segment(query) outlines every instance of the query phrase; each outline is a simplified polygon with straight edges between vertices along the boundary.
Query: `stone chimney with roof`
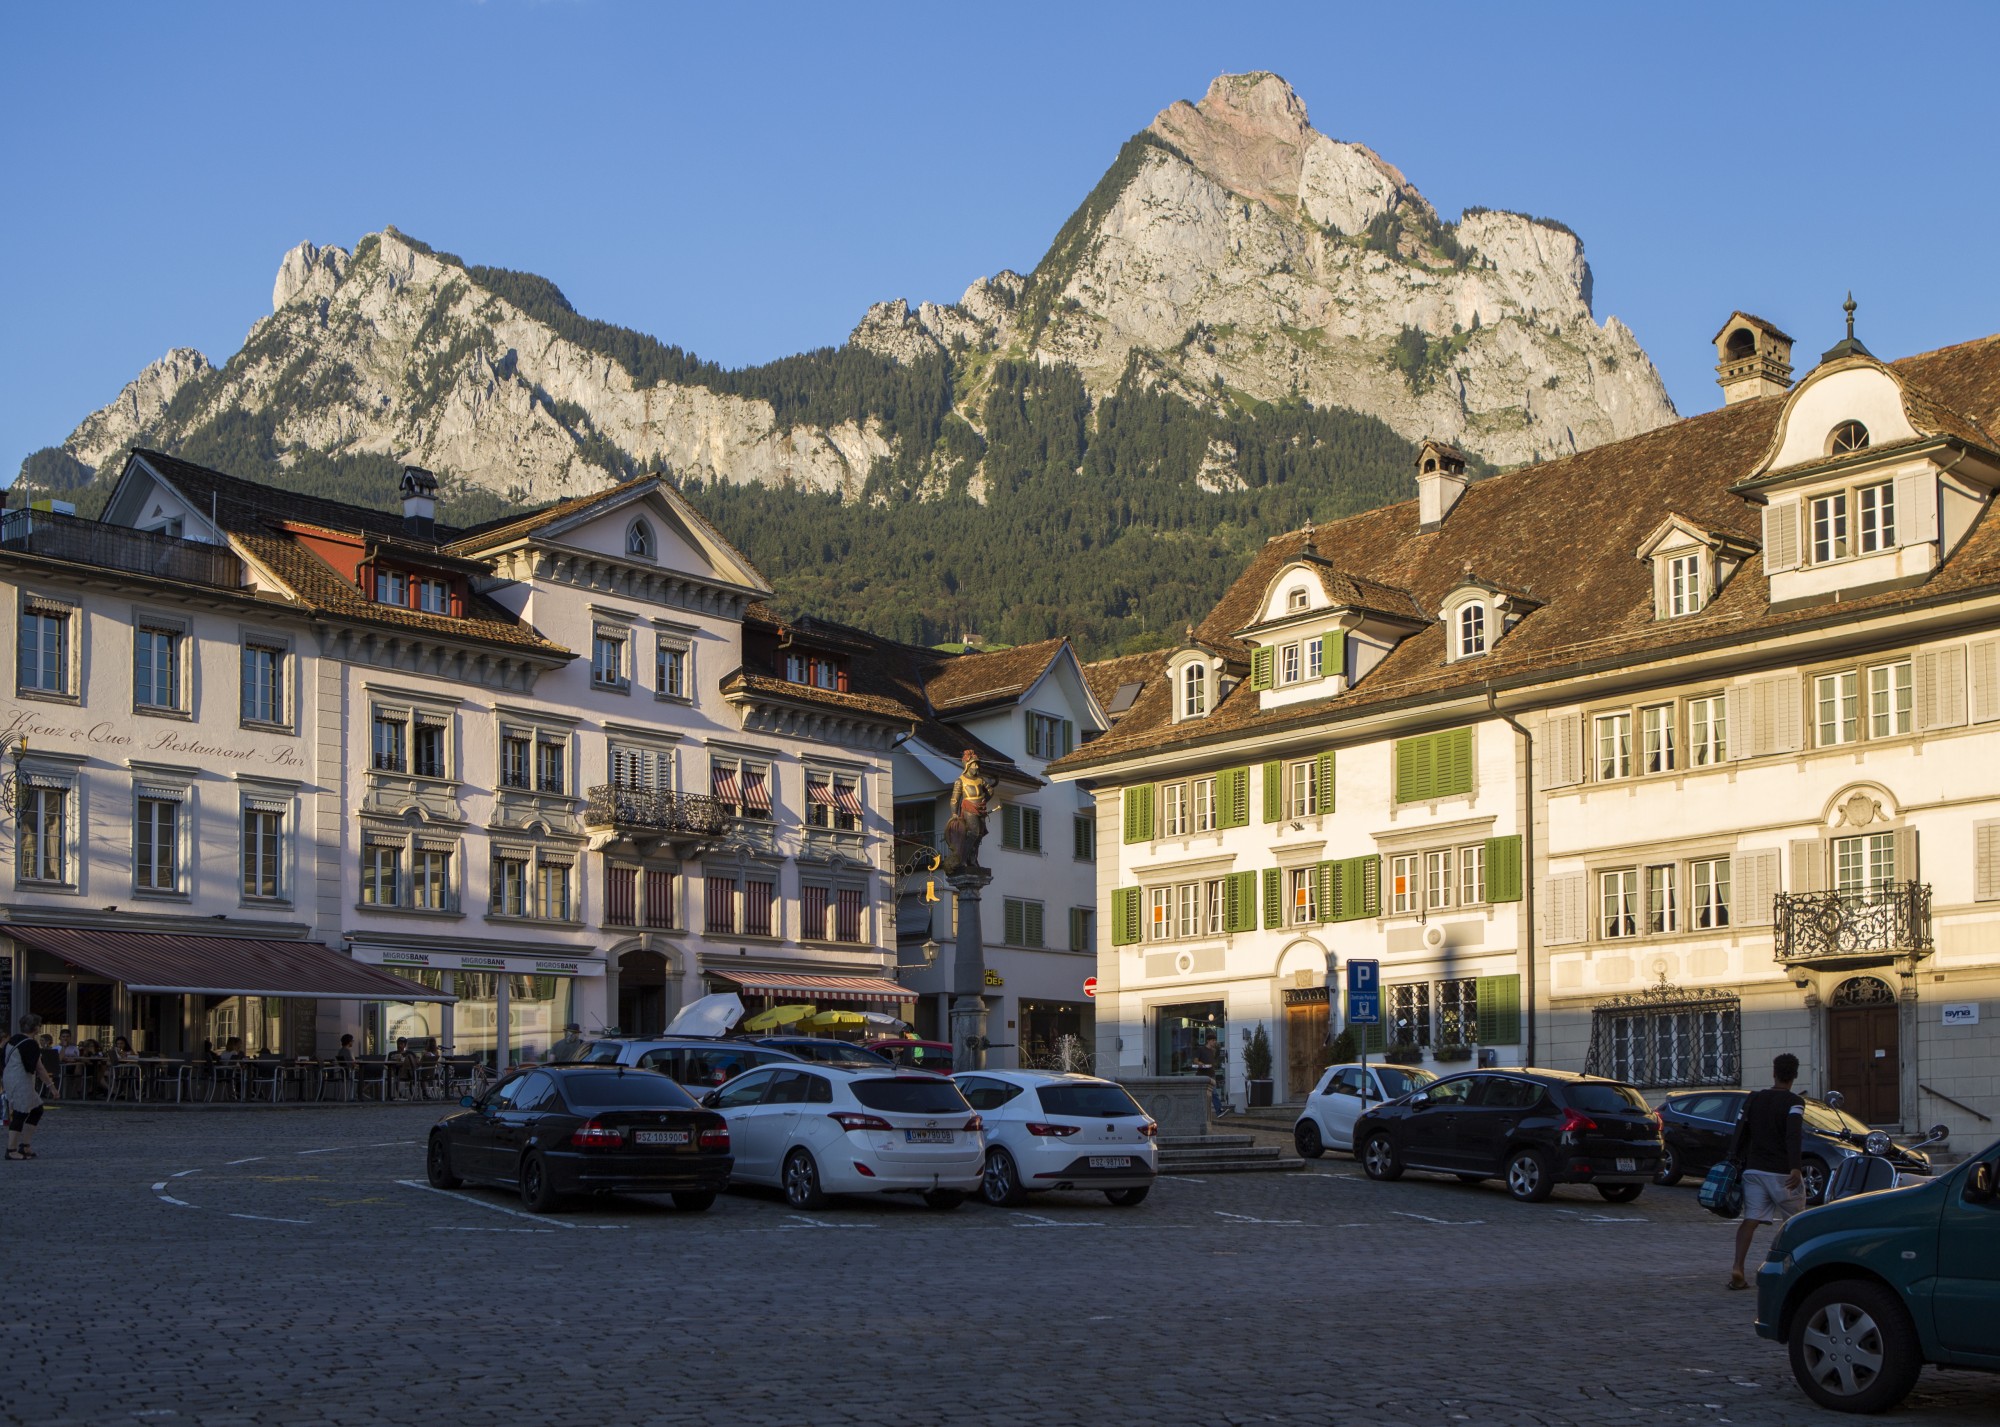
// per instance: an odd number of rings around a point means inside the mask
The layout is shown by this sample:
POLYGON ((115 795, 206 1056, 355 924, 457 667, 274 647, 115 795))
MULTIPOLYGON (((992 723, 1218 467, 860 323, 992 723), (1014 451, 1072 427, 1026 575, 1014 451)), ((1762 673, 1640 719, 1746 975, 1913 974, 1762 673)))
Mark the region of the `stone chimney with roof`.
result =
POLYGON ((1794 339, 1764 319, 1737 310, 1713 337, 1717 353, 1717 380, 1723 391, 1725 405, 1767 396, 1782 395, 1792 386, 1791 350, 1794 339))
POLYGON ((405 466, 399 486, 406 534, 412 539, 435 544, 436 536, 435 525, 437 482, 432 472, 416 466, 405 466))
POLYGON ((1427 532, 1438 529, 1470 483, 1465 473, 1466 458, 1463 452, 1449 444, 1427 437, 1420 445, 1417 462, 1417 478, 1420 512, 1420 531, 1427 532))

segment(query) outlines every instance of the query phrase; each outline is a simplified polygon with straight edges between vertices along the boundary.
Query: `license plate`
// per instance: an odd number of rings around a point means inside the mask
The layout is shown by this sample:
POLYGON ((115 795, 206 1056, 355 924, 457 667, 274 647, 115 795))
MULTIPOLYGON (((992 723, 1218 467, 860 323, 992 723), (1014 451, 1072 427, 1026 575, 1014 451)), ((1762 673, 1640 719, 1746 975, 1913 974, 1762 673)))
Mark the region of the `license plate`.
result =
POLYGON ((1636 1160, 1632 1158, 1618 1158, 1615 1162, 1617 1171, 1627 1173, 1636 1171, 1636 1160))
POLYGON ((949 1144, 953 1142, 955 1132, 948 1130, 905 1130, 906 1142, 924 1144, 949 1144))
POLYGON ((635 1142, 642 1145, 684 1145, 690 1143, 690 1132, 685 1130, 640 1130, 635 1133, 635 1142))
POLYGON ((1093 1169, 1120 1169, 1129 1168, 1131 1164, 1130 1156, 1096 1156, 1089 1159, 1089 1167, 1093 1169))

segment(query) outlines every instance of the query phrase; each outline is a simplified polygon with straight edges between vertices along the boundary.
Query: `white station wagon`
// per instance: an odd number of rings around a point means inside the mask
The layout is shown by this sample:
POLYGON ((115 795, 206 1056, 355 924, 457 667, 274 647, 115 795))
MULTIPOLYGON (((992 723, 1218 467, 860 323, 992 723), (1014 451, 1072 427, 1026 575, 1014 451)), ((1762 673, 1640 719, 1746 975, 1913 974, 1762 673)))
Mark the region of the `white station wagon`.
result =
POLYGON ((1030 1192, 1061 1190, 1101 1190, 1114 1206, 1134 1206, 1145 1200, 1157 1172, 1156 1124, 1120 1084, 1087 1075, 1030 1071, 966 1071, 953 1077, 984 1121, 987 1146, 981 1192, 988 1204, 1018 1206, 1030 1192))

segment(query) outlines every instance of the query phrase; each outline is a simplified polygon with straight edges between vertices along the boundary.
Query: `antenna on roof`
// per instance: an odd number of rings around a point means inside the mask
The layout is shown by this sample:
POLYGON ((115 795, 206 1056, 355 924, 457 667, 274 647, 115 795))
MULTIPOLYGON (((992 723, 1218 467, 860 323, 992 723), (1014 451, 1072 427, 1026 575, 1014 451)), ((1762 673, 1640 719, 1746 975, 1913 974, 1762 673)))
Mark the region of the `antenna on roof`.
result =
POLYGON ((1854 331, 1855 315, 1858 305, 1854 299, 1850 288, 1843 306, 1846 320, 1846 337, 1851 342, 1854 337, 1854 331))

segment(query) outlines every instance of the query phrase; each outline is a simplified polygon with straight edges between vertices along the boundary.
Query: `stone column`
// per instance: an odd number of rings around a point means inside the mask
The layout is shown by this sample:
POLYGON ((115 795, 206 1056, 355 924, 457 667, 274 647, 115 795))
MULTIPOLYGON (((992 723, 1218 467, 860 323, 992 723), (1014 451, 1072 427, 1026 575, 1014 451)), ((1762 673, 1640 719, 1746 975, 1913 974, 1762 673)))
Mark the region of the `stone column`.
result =
POLYGON ((955 1070, 983 1069, 986 1040, 985 969, 980 918, 981 891, 992 881, 992 872, 972 866, 949 876, 956 903, 956 931, 950 1017, 955 1070))

